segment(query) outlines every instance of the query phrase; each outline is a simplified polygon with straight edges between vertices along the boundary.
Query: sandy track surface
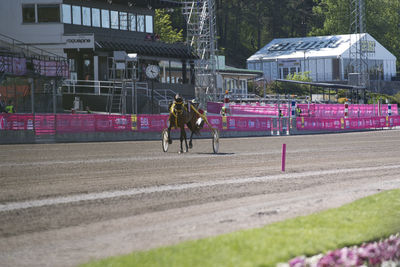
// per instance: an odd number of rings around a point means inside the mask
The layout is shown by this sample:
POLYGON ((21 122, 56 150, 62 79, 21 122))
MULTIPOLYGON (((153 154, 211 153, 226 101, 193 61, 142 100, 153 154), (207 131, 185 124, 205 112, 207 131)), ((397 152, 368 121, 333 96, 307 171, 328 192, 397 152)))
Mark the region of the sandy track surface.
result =
POLYGON ((281 137, 269 137, 220 139, 220 155, 212 154, 211 140, 196 140, 192 151, 185 154, 178 154, 178 141, 172 144, 168 153, 162 153, 161 141, 133 142, 20 145, 0 145, 0 261, 2 266, 72 266, 92 260, 181 242, 265 225, 269 223, 338 206, 377 192, 400 187, 400 130, 355 133, 281 137), (281 172, 281 151, 283 143, 287 144, 286 173, 281 172))

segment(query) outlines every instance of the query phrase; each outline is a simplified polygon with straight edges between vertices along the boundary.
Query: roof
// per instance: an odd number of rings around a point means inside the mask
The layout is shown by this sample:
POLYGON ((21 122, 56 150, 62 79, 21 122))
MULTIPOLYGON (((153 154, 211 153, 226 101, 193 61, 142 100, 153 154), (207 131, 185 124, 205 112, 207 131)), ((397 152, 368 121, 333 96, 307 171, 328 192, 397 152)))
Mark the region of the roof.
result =
POLYGON ((168 8, 179 7, 183 4, 182 3, 178 1, 168 0, 112 0, 112 3, 126 5, 131 4, 135 6, 143 7, 147 7, 150 6, 153 8, 168 8))
POLYGON ((225 67, 223 68, 218 68, 217 70, 222 73, 227 73, 238 74, 236 73, 242 74, 259 75, 263 75, 263 72, 258 70, 254 70, 244 69, 236 68, 231 66, 225 65, 225 67))
POLYGON ((356 89, 354 90, 361 89, 366 89, 366 87, 349 85, 347 84, 341 84, 323 83, 309 82, 290 80, 278 79, 275 81, 281 82, 294 83, 298 84, 309 85, 317 87, 331 88, 340 89, 356 89))
POLYGON ((136 53, 140 56, 149 56, 169 58, 186 59, 197 59, 193 52, 191 48, 185 45, 180 43, 170 44, 164 43, 160 41, 138 41, 133 39, 131 40, 118 41, 110 40, 96 40, 96 50, 100 50, 113 51, 120 50, 125 51, 128 53, 136 53))
MULTIPOLYGON (((254 70, 244 69, 237 68, 223 64, 219 64, 221 65, 218 65, 217 71, 221 73, 232 74, 252 75, 258 76, 262 76, 263 72, 258 70, 254 70)), ((175 69, 178 70, 182 69, 182 63, 180 62, 171 62, 171 69, 175 69)), ((161 61, 159 66, 164 66, 167 68, 169 67, 169 63, 167 62, 161 61)))
POLYGON ((366 49, 368 49, 368 57, 372 59, 385 59, 396 60, 395 56, 392 54, 375 40, 372 36, 367 33, 362 34, 349 34, 341 35, 321 36, 294 38, 282 38, 274 39, 269 43, 253 55, 247 59, 247 61, 272 60, 279 58, 285 59, 292 58, 296 58, 325 57, 337 57, 341 56, 347 58, 349 57, 349 52, 350 44, 356 44, 360 39, 365 37, 367 41, 366 49))

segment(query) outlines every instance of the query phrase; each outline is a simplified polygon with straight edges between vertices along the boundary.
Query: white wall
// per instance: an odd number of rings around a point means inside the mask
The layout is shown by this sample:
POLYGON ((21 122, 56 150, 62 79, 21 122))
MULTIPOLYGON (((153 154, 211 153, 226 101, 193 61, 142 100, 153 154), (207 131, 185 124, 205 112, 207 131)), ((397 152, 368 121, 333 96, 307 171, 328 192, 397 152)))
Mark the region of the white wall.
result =
POLYGON ((38 23, 26 24, 22 23, 22 4, 42 4, 49 3, 53 4, 62 3, 62 0, 0 0, 0 33, 25 43, 32 44, 50 52, 55 52, 58 54, 62 53, 62 46, 63 24, 61 23, 38 23), (45 45, 37 45, 40 43, 45 45))

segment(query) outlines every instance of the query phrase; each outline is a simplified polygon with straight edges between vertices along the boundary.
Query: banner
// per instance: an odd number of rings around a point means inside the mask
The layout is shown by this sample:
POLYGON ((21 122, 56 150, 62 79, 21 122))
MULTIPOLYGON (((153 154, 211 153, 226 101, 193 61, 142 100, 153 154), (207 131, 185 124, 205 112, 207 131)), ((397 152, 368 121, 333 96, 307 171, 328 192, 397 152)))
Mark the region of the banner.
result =
POLYGON ((0 114, 0 130, 34 130, 34 120, 33 115, 17 114, 0 114))
POLYGON ((68 133, 91 132, 95 132, 95 127, 96 121, 95 116, 97 115, 87 114, 58 114, 56 118, 56 125, 57 133, 68 133))
POLYGON ((228 120, 227 125, 227 130, 238 131, 264 131, 271 130, 271 128, 272 118, 268 118, 264 117, 265 118, 249 117, 227 117, 228 120))
MULTIPOLYGON (((302 112, 302 116, 307 116, 325 118, 337 118, 344 117, 344 104, 298 104, 298 106, 302 112)), ((368 104, 349 104, 348 109, 348 117, 351 118, 378 117, 376 116, 387 116, 389 113, 389 104, 380 105, 380 110, 378 105, 368 104)), ((392 115, 398 115, 398 108, 397 104, 391 104, 391 111, 392 115)))
POLYGON ((338 130, 347 130, 368 129, 390 127, 400 126, 400 116, 388 116, 384 117, 380 117, 360 118, 341 118, 333 119, 305 117, 298 117, 296 120, 296 125, 298 130, 309 130, 307 131, 327 130, 331 131, 338 130))
MULTIPOLYGON (((159 132, 168 127, 168 115, 113 115, 91 114, 37 114, 34 116, 30 114, 0 114, 0 130, 35 130, 36 135, 51 134, 80 133, 103 132, 159 132)), ((392 127, 400 126, 400 116, 381 116, 379 117, 351 118, 334 118, 300 117, 296 117, 296 126, 298 130, 315 131, 335 131, 365 129, 392 127)), ((212 127, 224 131, 270 131, 272 128, 273 119, 269 117, 223 116, 206 116, 212 127)), ((203 131, 209 131, 209 127, 205 123, 203 131)))
POLYGON ((148 115, 142 114, 144 115, 138 115, 137 118, 137 127, 138 131, 142 131, 147 132, 145 131, 159 132, 168 127, 167 123, 169 116, 167 115, 148 115))
MULTIPOLYGON (((261 104, 257 103, 251 104, 239 104, 231 103, 229 106, 229 115, 234 116, 236 115, 243 116, 249 115, 254 116, 267 116, 274 117, 278 116, 280 109, 282 116, 288 116, 289 107, 287 103, 277 104, 261 104)), ((309 104, 297 104, 301 111, 301 116, 308 117, 333 118, 339 118, 344 117, 344 104, 309 104)), ((389 106, 388 104, 377 106, 379 105, 367 104, 349 104, 348 111, 348 117, 357 118, 383 116, 389 115, 389 106)), ((223 103, 213 102, 207 102, 207 111, 212 114, 219 114, 223 103)), ((391 104, 390 106, 392 115, 398 115, 398 109, 397 104, 391 104)))
POLYGON ((39 115, 35 115, 35 134, 38 135, 54 135, 56 131, 55 128, 55 115, 43 114, 39 115))
POLYGON ((94 125, 96 133, 97 132, 112 132, 131 131, 131 117, 128 115, 104 115, 97 114, 93 115, 89 115, 89 116, 93 116, 94 121, 95 125, 94 125))

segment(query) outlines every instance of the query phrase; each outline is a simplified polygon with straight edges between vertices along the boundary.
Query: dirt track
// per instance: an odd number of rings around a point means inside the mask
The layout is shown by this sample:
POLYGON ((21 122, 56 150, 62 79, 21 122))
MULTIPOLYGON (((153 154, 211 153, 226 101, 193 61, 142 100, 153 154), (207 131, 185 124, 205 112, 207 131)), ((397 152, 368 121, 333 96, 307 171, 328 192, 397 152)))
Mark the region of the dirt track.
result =
POLYGON ((162 153, 161 141, 104 143, 85 143, 30 145, 0 145, 0 261, 2 266, 73 266, 91 260, 179 242, 263 225, 288 218, 338 206, 364 196, 383 190, 400 187, 400 130, 356 133, 281 137, 221 139, 220 154, 212 155, 211 140, 196 140, 192 152, 178 155, 178 141, 172 144, 168 153, 162 153), (282 143, 287 143, 287 164, 285 174, 280 171, 282 143))

